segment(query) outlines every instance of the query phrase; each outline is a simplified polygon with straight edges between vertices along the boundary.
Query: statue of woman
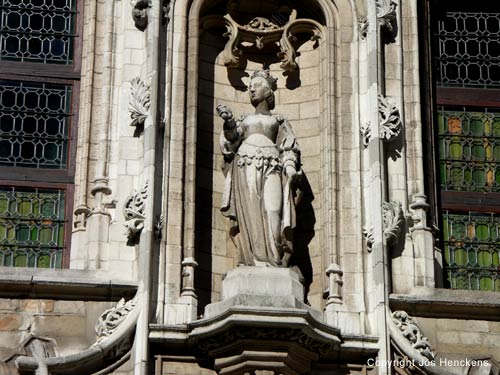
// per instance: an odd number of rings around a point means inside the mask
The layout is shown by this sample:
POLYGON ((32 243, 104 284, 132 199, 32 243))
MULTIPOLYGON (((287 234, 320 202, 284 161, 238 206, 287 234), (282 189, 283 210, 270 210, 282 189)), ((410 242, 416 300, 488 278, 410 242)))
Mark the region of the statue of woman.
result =
POLYGON ((257 70, 251 77, 249 88, 250 101, 255 108, 255 113, 235 119, 230 109, 222 105, 217 105, 217 112, 224 121, 224 125, 220 140, 221 149, 224 156, 225 187, 221 209, 222 213, 231 220, 230 236, 237 247, 240 255, 239 264, 251 266, 263 266, 286 267, 293 251, 292 236, 295 225, 294 181, 300 170, 300 153, 296 139, 289 123, 280 115, 270 113, 275 105, 276 78, 272 77, 268 70, 257 70))

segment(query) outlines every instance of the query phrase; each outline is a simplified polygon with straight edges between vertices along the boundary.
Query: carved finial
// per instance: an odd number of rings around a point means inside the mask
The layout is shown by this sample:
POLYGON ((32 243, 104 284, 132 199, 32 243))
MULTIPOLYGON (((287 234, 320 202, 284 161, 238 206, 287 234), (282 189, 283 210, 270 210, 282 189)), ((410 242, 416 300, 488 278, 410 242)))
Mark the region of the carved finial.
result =
POLYGON ((269 69, 260 69, 258 70, 257 70, 252 74, 251 79, 258 77, 264 78, 268 83, 270 88, 274 91, 278 90, 277 89, 277 78, 273 77, 270 73, 269 69))

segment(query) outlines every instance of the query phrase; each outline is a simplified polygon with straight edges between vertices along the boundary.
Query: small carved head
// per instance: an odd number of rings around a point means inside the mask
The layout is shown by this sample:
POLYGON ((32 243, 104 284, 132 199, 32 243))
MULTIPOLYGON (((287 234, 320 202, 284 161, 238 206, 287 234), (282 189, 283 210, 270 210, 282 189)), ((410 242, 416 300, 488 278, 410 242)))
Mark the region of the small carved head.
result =
POLYGON ((263 70, 257 70, 251 75, 250 83, 248 88, 251 102, 255 106, 261 102, 261 101, 266 100, 269 106, 269 109, 273 109, 275 106, 275 99, 274 92, 277 88, 277 79, 270 74, 268 69, 263 70))

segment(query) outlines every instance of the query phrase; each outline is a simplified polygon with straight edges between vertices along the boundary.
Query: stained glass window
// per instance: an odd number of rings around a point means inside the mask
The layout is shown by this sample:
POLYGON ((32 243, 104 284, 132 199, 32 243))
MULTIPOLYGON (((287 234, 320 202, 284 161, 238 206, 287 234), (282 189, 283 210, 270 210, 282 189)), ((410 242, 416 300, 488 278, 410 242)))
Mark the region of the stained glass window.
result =
POLYGON ((490 192, 500 192, 500 169, 498 165, 500 158, 500 111, 489 111, 485 108, 481 111, 464 108, 460 110, 453 110, 442 106, 438 112, 438 124, 441 188, 445 191, 490 192))
MULTIPOLYGON (((440 0, 430 9, 433 34, 431 40, 432 59, 426 61, 436 69, 432 73, 436 83, 435 98, 437 106, 433 107, 433 124, 429 132, 434 138, 431 154, 435 157, 436 167, 436 195, 434 206, 439 207, 442 212, 436 213, 435 220, 441 230, 441 240, 443 245, 445 285, 454 289, 500 291, 500 122, 500 5, 495 2, 474 2, 458 0, 440 0)), ((432 101, 430 95, 427 99, 428 106, 432 101)))
POLYGON ((27 62, 68 64, 73 63, 73 55, 75 32, 74 33, 76 12, 75 5, 76 1, 72 0, 1 0, 0 11, 0 59, 27 62))
POLYGON ((70 110, 71 87, 65 85, 29 83, 25 82, 0 81, 0 165, 17 167, 48 168, 61 169, 66 167, 67 159, 68 133, 70 110))
POLYGON ((0 187, 0 266, 9 266, 31 267, 42 268, 61 268, 64 245, 65 209, 65 195, 63 190, 27 188, 0 187))
POLYGON ((445 211, 443 215, 443 228, 445 241, 444 250, 447 277, 453 289, 466 289, 492 291, 500 291, 500 214, 469 213, 465 214, 459 214, 445 211))

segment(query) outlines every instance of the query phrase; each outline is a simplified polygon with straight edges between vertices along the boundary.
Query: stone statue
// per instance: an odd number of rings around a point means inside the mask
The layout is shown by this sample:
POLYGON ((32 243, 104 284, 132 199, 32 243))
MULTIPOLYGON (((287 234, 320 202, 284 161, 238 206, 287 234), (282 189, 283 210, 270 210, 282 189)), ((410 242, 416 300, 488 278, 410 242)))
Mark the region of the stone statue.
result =
POLYGON ((293 251, 292 237, 295 224, 295 206, 294 201, 296 197, 295 182, 300 170, 300 153, 296 138, 288 121, 280 115, 271 113, 275 105, 274 91, 277 87, 275 78, 271 76, 268 70, 257 70, 251 77, 249 88, 250 101, 255 108, 255 113, 235 119, 230 109, 223 105, 217 105, 217 112, 224 121, 224 125, 220 140, 220 144, 224 159, 225 186, 221 209, 222 213, 231 220, 230 235, 239 252, 239 265, 286 267, 293 251))

